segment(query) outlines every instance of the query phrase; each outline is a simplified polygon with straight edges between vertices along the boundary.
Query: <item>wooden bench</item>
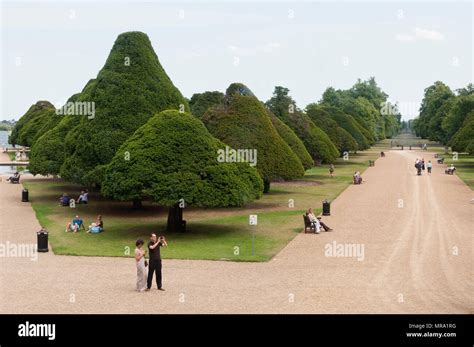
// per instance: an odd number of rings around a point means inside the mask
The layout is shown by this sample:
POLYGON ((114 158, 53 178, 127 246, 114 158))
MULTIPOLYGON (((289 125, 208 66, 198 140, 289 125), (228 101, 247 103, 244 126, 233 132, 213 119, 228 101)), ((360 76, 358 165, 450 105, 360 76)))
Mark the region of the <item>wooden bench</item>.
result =
POLYGON ((456 170, 456 168, 452 169, 450 168, 446 168, 445 170, 445 174, 453 175, 456 170))
POLYGON ((314 233, 316 232, 316 228, 314 224, 312 223, 307 215, 303 215, 304 223, 304 233, 314 233))
POLYGON ((13 177, 10 179, 10 183, 14 184, 18 184, 20 183, 20 179, 21 175, 16 176, 18 177, 13 177))

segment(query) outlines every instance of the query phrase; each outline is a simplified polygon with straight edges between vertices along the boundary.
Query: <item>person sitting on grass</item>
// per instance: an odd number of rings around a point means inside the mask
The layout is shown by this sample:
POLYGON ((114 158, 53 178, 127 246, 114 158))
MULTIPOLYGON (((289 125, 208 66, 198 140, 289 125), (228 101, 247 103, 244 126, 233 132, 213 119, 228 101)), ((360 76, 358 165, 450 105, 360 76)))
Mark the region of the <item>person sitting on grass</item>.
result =
POLYGON ((63 193, 59 200, 60 207, 61 206, 69 206, 70 201, 70 197, 65 193, 63 193))
POLYGON ((313 209, 309 208, 306 214, 310 221, 313 225, 315 229, 315 233, 319 234, 320 232, 321 227, 323 227, 325 231, 330 231, 334 230, 321 221, 321 217, 316 217, 312 211, 312 210, 313 209))
POLYGON ((66 232, 73 232, 75 233, 79 231, 81 227, 84 231, 85 229, 85 227, 83 221, 79 216, 80 215, 76 215, 74 219, 69 223, 68 223, 66 228, 66 232))
POLYGON ((96 220, 96 221, 89 226, 87 232, 89 233, 93 233, 93 234, 102 232, 103 230, 103 222, 101 214, 100 216, 99 214, 96 220))
POLYGON ((88 190, 86 189, 85 191, 81 191, 80 195, 77 200, 78 205, 79 204, 83 203, 84 204, 88 204, 88 190))

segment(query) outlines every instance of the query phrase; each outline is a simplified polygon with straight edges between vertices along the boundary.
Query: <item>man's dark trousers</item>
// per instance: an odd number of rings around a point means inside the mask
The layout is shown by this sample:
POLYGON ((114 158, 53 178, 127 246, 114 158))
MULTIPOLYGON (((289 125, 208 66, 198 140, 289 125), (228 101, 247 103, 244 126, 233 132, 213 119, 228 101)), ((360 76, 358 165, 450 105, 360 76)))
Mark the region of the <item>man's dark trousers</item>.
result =
POLYGON ((152 285, 153 276, 153 272, 157 273, 156 274, 156 281, 158 289, 162 289, 162 266, 161 259, 150 259, 149 262, 149 268, 148 272, 147 285, 148 289, 150 289, 152 285))

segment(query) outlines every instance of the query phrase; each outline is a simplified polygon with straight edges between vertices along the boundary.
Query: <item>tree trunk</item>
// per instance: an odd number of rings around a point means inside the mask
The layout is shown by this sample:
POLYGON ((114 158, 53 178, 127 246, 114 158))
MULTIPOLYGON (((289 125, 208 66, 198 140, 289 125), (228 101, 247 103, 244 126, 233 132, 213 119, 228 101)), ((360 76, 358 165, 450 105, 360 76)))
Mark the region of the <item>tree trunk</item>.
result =
POLYGON ((169 211, 167 223, 167 231, 170 232, 183 232, 186 230, 185 225, 185 221, 183 221, 183 209, 179 207, 179 203, 169 208, 169 211))
POLYGON ((264 180, 264 188, 263 193, 268 193, 270 189, 270 181, 265 179, 264 180))
POLYGON ((141 199, 134 199, 133 202, 133 209, 141 209, 142 207, 142 203, 141 199))

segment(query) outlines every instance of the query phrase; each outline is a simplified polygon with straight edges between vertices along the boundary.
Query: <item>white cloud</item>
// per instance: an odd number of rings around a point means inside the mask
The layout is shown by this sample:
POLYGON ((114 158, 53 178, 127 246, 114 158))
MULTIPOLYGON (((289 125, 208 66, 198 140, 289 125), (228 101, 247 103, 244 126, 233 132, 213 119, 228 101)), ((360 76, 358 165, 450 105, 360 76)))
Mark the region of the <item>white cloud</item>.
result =
POLYGON ((441 33, 435 30, 430 30, 417 27, 413 29, 411 34, 404 34, 406 33, 397 34, 395 37, 396 40, 402 42, 411 42, 424 40, 433 41, 439 41, 444 40, 444 35, 441 33))

